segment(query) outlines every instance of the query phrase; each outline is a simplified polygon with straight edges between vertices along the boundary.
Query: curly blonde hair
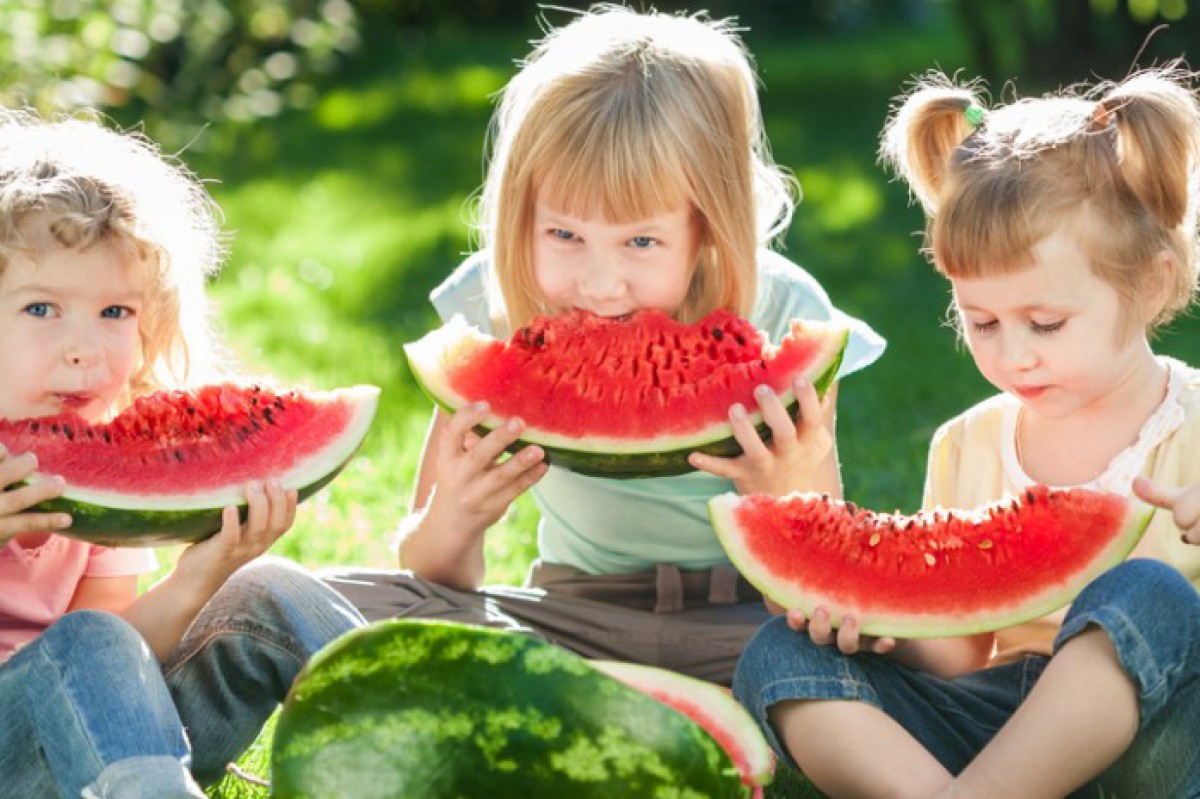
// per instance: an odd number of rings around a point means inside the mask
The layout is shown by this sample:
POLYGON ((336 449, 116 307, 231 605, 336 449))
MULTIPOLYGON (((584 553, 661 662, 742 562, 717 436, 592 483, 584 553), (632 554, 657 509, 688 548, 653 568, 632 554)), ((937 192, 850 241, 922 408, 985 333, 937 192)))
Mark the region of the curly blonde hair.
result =
POLYGON ((947 276, 967 278, 1022 269, 1030 262, 1032 249, 1042 238, 1059 229, 1068 229, 1087 254, 1095 275, 1116 289, 1128 311, 1139 310, 1151 330, 1168 322, 1193 301, 1197 287, 1197 214, 1200 209, 1200 113, 1191 73, 1174 64, 1136 74, 1121 82, 1076 87, 1040 98, 1023 99, 983 112, 978 84, 960 84, 941 74, 929 74, 896 107, 885 129, 880 154, 906 180, 927 213, 926 249, 937 269, 947 276), (1144 308, 1150 297, 1162 299, 1157 307, 1144 308))
POLYGON ((48 121, 29 110, 0 110, 0 274, 18 252, 36 258, 22 234, 22 225, 35 220, 63 247, 81 250, 108 239, 132 254, 145 271, 144 306, 138 320, 142 356, 130 380, 125 402, 152 391, 205 382, 221 371, 221 360, 211 329, 205 281, 218 270, 223 256, 216 206, 188 169, 166 157, 143 135, 109 129, 96 114, 48 121))
POLYGON ((549 31, 505 88, 491 126, 492 153, 478 208, 480 246, 491 250, 504 312, 496 314, 513 329, 547 310, 534 281, 531 256, 534 206, 539 194, 562 210, 583 216, 597 213, 613 223, 642 219, 687 201, 702 220, 701 253, 680 317, 689 322, 720 306, 749 315, 756 293, 756 249, 787 228, 794 208, 795 181, 771 162, 757 98, 757 77, 748 54, 730 22, 691 16, 636 12, 619 6, 599 5, 560 28, 549 31))

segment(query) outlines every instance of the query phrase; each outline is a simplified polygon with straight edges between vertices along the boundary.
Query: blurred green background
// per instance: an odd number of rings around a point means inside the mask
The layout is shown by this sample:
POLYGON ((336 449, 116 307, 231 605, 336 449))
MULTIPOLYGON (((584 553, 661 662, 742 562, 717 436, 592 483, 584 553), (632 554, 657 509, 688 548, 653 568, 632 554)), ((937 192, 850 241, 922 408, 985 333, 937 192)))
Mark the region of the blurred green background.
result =
MULTIPOLYGON (((220 305, 222 329, 247 369, 320 388, 371 382, 385 389, 378 422, 362 453, 339 480, 302 508, 296 527, 275 549, 312 567, 336 564, 392 566, 391 533, 403 516, 430 408, 404 363, 401 346, 437 324, 426 295, 470 250, 470 198, 482 180, 484 141, 492 100, 546 24, 564 24, 582 3, 559 2, 555 8, 510 0, 0 0, 0 101, 53 111, 91 104, 125 127, 140 127, 204 178, 224 211, 231 257, 212 289, 220 305)), ((795 172, 805 192, 784 250, 822 282, 837 305, 866 320, 890 341, 881 362, 846 381, 840 392, 839 442, 847 496, 870 508, 913 510, 919 502, 927 442, 936 425, 990 393, 945 321, 948 287, 919 256, 921 213, 875 162, 877 137, 892 99, 914 75, 931 68, 988 78, 997 100, 1097 77, 1120 78, 1133 68, 1188 54, 1188 44, 1200 41, 1200 12, 1181 0, 759 0, 703 3, 714 17, 736 15, 759 67, 767 132, 777 161, 795 172)), ((524 499, 488 538, 489 580, 519 582, 533 552, 533 505, 524 499)), ((1200 363, 1197 322, 1188 317, 1159 335, 1160 350, 1200 363)), ((658 2, 658 10, 700 9, 686 3, 658 2)))
MULTIPOLYGON (((303 509, 296 529, 276 550, 311 566, 334 564, 391 565, 390 535, 403 515, 430 407, 406 368, 400 346, 437 324, 426 295, 470 249, 470 198, 482 180, 485 133, 494 98, 546 24, 565 24, 584 2, 545 7, 525 0, 196 0, 0 0, 0 100, 51 111, 89 105, 101 108, 123 127, 140 127, 204 178, 224 211, 231 257, 212 289, 220 304, 222 327, 246 369, 321 388, 371 382, 385 389, 378 423, 362 454, 343 477, 303 509)), ((823 282, 836 304, 868 321, 891 342, 880 363, 845 382, 840 395, 839 443, 848 496, 871 508, 914 510, 919 500, 926 444, 936 425, 989 392, 945 323, 948 289, 919 256, 921 214, 875 162, 876 141, 892 99, 914 75, 931 68, 988 78, 997 98, 1032 93, 1095 76, 1120 77, 1132 68, 1187 54, 1186 42, 1200 41, 1200 16, 1182 0, 759 0, 715 0, 705 6, 713 17, 736 16, 762 75, 761 101, 775 158, 798 175, 805 196, 785 241, 786 253, 823 282)), ((534 549, 532 504, 524 499, 489 539, 489 580, 519 581, 534 549)), ((1194 321, 1185 320, 1160 337, 1162 350, 1200 361, 1194 321)), ((660 2, 659 11, 697 10, 684 2, 660 2)))

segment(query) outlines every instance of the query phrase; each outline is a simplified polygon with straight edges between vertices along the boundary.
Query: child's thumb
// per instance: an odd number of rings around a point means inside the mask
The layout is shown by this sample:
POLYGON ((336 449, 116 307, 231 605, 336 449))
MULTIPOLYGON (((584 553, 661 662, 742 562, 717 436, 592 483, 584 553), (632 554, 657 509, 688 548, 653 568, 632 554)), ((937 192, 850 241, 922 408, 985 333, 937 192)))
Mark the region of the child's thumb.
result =
POLYGON ((1134 479, 1133 487, 1134 493, 1145 502, 1163 509, 1171 509, 1175 502, 1184 491, 1184 487, 1176 487, 1164 486, 1142 477, 1134 479))

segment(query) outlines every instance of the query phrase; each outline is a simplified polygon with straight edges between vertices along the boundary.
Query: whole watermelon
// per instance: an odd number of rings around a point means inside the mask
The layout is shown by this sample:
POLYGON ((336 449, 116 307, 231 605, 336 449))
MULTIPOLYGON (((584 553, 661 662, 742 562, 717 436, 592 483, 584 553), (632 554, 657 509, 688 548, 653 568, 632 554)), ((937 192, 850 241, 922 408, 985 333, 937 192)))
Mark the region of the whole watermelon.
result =
POLYGON ((681 713, 591 667, 588 662, 564 650, 526 636, 448 622, 389 619, 345 635, 318 653, 297 679, 279 717, 272 752, 272 796, 352 799, 557 798, 716 799, 751 795, 730 758, 709 734, 681 713))

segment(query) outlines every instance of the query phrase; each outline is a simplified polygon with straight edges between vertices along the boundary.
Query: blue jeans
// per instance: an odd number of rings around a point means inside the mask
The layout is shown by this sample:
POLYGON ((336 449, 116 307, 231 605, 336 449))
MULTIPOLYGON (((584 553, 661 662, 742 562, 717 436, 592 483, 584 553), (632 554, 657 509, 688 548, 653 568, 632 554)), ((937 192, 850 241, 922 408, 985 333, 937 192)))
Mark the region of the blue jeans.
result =
MULTIPOLYGON (((1119 761, 1076 795, 1136 796, 1140 799, 1200 797, 1200 594, 1176 569, 1154 560, 1129 560, 1099 577, 1077 597, 1054 644, 1055 651, 1091 624, 1107 632, 1126 671, 1137 685, 1140 705, 1139 731, 1119 761)), ((834 648, 814 645, 808 636, 792 631, 781 617, 766 623, 748 645, 735 673, 733 691, 764 730, 773 748, 791 767, 796 765, 767 722, 768 709, 776 703, 801 699, 855 700, 870 703, 896 720, 954 775, 960 772, 991 739, 1024 700, 1050 660, 1043 656, 1029 656, 1018 662, 985 669, 950 680, 907 669, 886 657, 867 654, 844 656, 834 648)))
POLYGON ((197 784, 215 781, 254 739, 306 661, 321 646, 364 622, 356 610, 342 597, 293 564, 276 558, 261 558, 236 572, 207 604, 162 665, 137 631, 120 617, 96 610, 68 613, 0 667, 0 797, 8 799, 48 797, 146 799, 204 796, 197 784))

